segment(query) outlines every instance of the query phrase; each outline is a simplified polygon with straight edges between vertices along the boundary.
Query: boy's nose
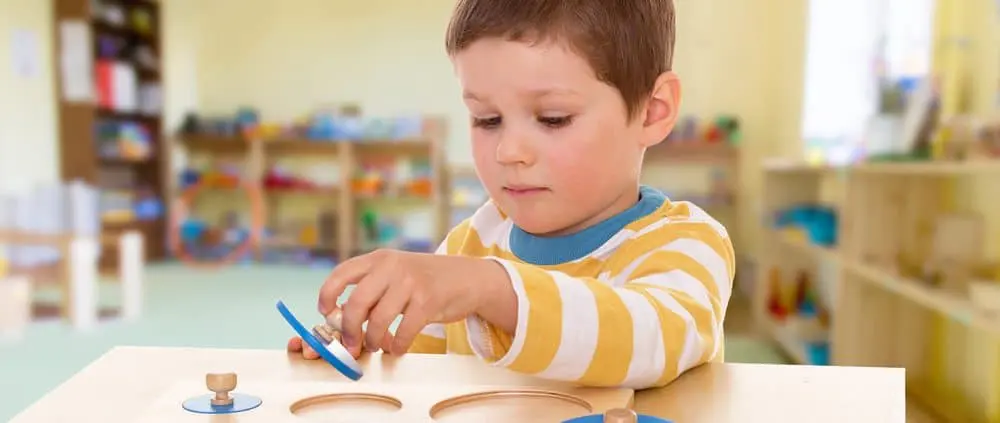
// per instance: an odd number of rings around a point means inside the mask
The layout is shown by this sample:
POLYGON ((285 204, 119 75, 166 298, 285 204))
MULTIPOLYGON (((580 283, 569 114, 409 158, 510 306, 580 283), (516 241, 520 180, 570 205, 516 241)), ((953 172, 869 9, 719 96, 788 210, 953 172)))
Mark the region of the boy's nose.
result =
POLYGON ((508 131, 504 132, 497 146, 496 157, 498 163, 506 165, 531 165, 534 161, 534 154, 531 152, 530 143, 525 137, 517 135, 515 131, 508 131))

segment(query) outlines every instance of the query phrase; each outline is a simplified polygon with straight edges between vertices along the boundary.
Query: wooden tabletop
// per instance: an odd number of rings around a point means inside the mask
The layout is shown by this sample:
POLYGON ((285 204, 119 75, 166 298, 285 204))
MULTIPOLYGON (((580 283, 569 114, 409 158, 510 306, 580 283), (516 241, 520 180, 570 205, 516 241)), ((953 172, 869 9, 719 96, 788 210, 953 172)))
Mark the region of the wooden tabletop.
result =
MULTIPOLYGON (((637 412, 671 420, 676 423, 905 423, 905 375, 902 369, 717 363, 705 365, 689 372, 666 388, 635 392, 635 408, 637 412)), ((118 347, 108 352, 14 418, 14 423, 57 422, 123 422, 138 419, 151 402, 181 378, 198 379, 211 372, 236 372, 240 380, 295 381, 349 381, 323 361, 308 361, 280 350, 252 350, 142 347, 118 347)), ((366 374, 358 383, 412 383, 513 385, 528 386, 539 385, 539 380, 485 365, 475 357, 413 354, 397 357, 375 354, 361 359, 366 374)))

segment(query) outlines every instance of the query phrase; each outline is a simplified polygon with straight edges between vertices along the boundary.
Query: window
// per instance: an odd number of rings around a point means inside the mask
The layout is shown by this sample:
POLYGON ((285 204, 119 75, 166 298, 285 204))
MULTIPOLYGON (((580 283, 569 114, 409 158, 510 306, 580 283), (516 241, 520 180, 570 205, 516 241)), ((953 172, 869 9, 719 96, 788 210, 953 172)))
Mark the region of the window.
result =
POLYGON ((850 162, 856 154, 872 119, 879 112, 881 87, 884 83, 895 84, 899 81, 926 76, 930 69, 932 21, 935 0, 810 0, 802 134, 806 147, 806 152, 810 159, 836 163, 850 162))

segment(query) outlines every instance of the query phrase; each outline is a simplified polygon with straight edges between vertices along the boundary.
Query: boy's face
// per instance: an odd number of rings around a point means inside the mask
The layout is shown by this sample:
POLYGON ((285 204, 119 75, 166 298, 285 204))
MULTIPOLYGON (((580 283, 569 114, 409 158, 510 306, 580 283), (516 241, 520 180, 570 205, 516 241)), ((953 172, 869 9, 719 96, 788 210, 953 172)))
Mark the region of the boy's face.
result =
POLYGON ((575 232, 614 215, 635 203, 643 149, 664 139, 676 119, 677 89, 675 76, 666 75, 659 81, 652 97, 633 119, 628 119, 622 97, 615 88, 598 80, 586 60, 560 43, 527 43, 488 38, 476 42, 452 58, 464 92, 464 100, 470 112, 472 149, 477 171, 492 199, 522 230, 541 235, 557 235, 575 232), (664 87, 669 92, 657 94, 664 87))

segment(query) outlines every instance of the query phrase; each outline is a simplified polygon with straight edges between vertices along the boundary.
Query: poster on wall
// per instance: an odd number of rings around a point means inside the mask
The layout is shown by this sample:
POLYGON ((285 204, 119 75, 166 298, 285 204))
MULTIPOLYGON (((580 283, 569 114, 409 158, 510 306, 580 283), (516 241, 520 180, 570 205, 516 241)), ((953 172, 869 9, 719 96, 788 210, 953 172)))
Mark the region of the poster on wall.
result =
POLYGON ((13 32, 11 39, 12 43, 11 48, 13 73, 21 78, 28 79, 37 76, 40 70, 40 63, 41 57, 39 41, 36 32, 24 29, 18 29, 13 32))
POLYGON ((89 22, 81 20, 63 20, 60 24, 60 39, 59 66, 62 88, 63 100, 69 102, 92 102, 94 89, 93 84, 93 66, 91 52, 91 38, 89 22))

